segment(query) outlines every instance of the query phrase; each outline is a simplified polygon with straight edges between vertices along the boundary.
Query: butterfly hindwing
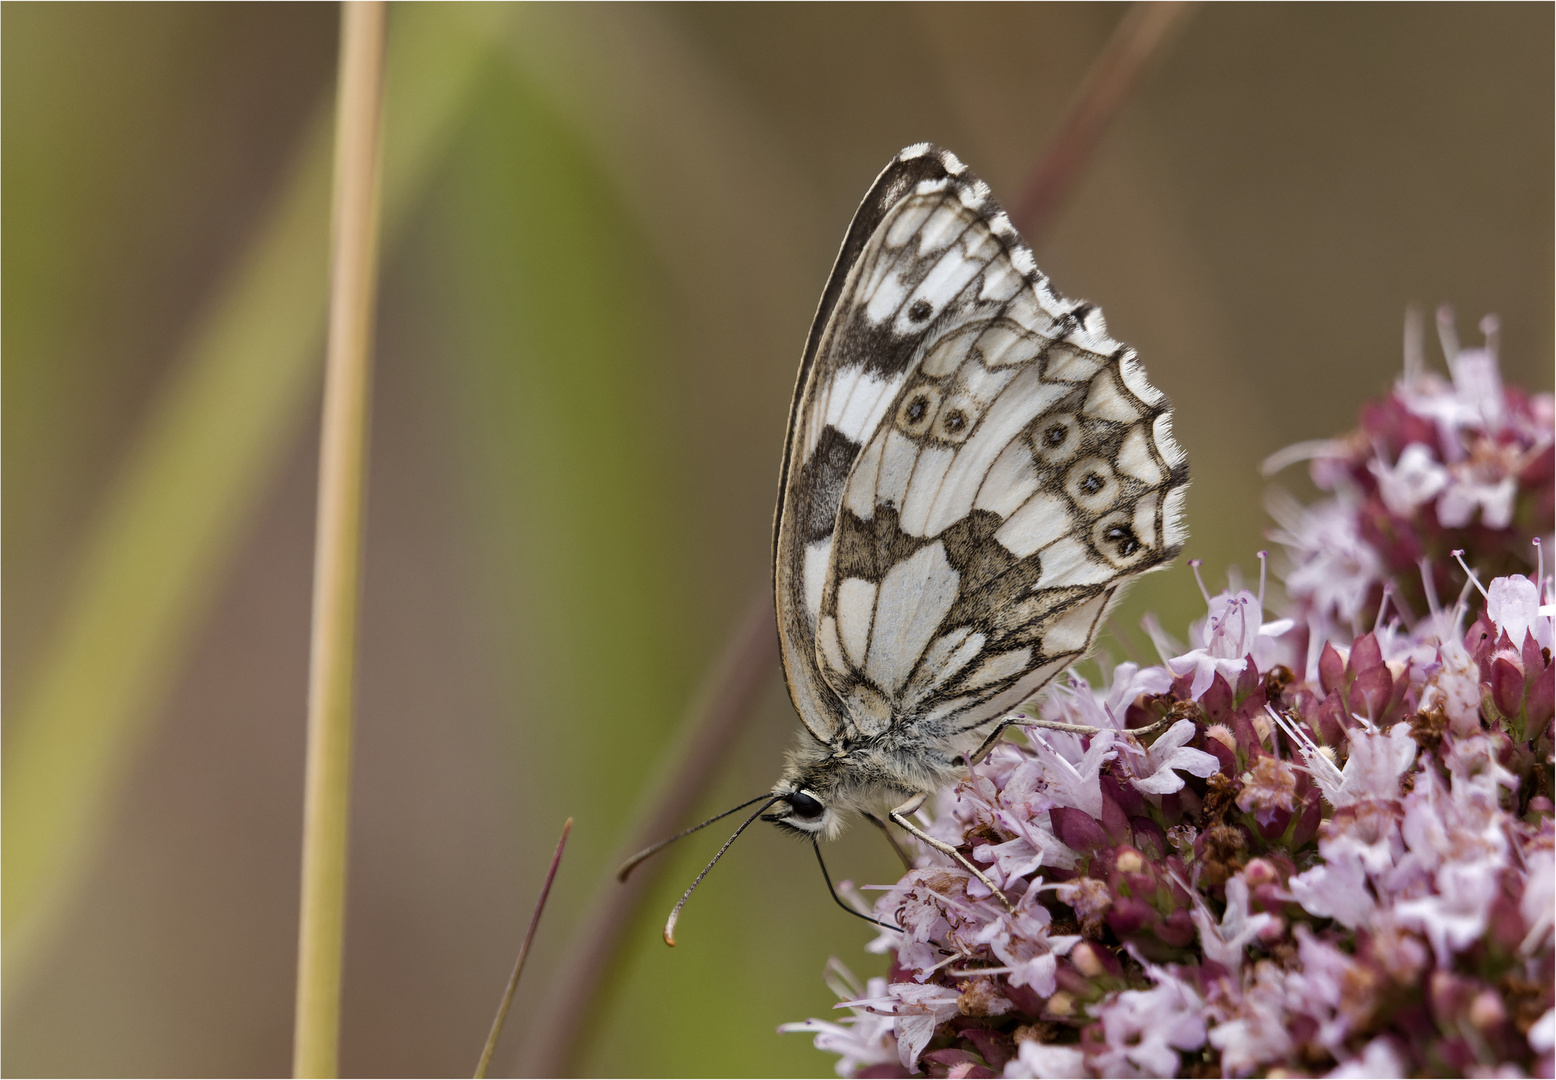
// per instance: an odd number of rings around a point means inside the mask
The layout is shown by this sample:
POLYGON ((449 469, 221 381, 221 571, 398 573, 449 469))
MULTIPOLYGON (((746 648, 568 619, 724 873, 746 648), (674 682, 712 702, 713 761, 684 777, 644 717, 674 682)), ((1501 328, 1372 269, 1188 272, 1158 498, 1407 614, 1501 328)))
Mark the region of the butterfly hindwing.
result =
POLYGON ((1164 397, 1147 383, 1131 349, 1109 339, 1097 309, 1058 297, 985 187, 949 153, 921 145, 904 151, 877 181, 855 219, 813 327, 793 406, 775 541, 777 604, 786 673, 800 714, 815 737, 879 735, 894 725, 917 724, 925 737, 952 737, 990 725, 1085 651, 1121 582, 1174 556, 1184 537, 1178 517, 1188 475, 1164 397))

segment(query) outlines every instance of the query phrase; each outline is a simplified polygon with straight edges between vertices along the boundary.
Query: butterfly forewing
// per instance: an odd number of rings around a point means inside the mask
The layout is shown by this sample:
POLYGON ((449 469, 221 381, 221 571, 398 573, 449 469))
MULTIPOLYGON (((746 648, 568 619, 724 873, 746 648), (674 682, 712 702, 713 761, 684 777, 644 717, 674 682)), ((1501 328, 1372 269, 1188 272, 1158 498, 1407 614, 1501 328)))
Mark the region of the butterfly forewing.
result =
POLYGON ((869 738, 910 725, 925 739, 945 739, 984 731, 1086 650, 1121 583, 1175 555, 1184 537, 1179 515, 1188 475, 1182 453, 1171 437, 1169 404, 1146 380, 1132 350, 1108 338, 1099 310, 1056 295, 985 186, 947 152, 923 145, 905 150, 877 180, 851 227, 813 327, 792 409, 775 540, 775 585, 784 663, 795 703, 808 729, 821 742, 869 738))

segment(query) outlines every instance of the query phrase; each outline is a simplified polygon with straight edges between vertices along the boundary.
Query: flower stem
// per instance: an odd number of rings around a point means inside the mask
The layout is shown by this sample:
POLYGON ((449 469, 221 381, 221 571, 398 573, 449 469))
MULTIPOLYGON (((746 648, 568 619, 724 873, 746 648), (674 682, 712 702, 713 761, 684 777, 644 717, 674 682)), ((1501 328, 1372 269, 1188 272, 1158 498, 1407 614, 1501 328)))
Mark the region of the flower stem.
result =
POLYGON ((1034 248, 1041 244, 1081 170, 1147 64, 1197 5, 1179 0, 1159 2, 1136 2, 1126 11, 1102 52, 1098 55, 1060 129, 1029 176, 1025 188, 1011 211, 1012 221, 1034 248))
POLYGON ((337 112, 332 235, 332 280, 321 439, 310 672, 298 974, 293 1066, 296 1077, 337 1075, 343 942, 356 629, 359 598, 370 358, 376 279, 378 173, 386 9, 382 0, 354 0, 343 5, 337 112))
POLYGON ((528 928, 524 937, 509 981, 473 1076, 478 1080, 484 1078, 499 1039, 554 879, 556 875, 573 822, 571 817, 565 822, 546 877, 536 902, 528 928))
MULTIPOLYGON (((622 855, 641 850, 675 830, 701 797, 762 687, 775 672, 778 656, 771 593, 765 588, 755 595, 688 716, 684 740, 667 759, 671 763, 662 781, 634 819, 640 824, 622 855)), ((625 930, 645 893, 657 877, 657 866, 641 868, 623 883, 612 877, 601 883, 568 947, 568 962, 549 995, 544 1016, 535 1026, 524 1064, 529 1075, 562 1076, 576 1051, 579 1034, 603 978, 616 957, 625 930)))

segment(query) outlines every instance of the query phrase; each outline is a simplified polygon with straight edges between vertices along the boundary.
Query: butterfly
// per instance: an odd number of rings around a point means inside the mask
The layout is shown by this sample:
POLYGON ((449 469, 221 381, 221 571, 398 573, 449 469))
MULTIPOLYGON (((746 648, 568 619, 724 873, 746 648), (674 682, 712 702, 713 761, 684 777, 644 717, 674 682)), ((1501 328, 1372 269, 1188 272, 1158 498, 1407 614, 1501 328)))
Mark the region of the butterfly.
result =
MULTIPOLYGON (((758 816, 813 841, 834 837, 849 814, 889 806, 890 821, 957 860, 1004 898, 976 865, 918 828, 911 817, 928 795, 957 779, 998 740, 1017 708, 1088 651, 1106 614, 1130 580, 1176 556, 1185 541, 1186 456, 1172 436, 1170 404, 1148 381, 1133 349, 1109 337, 1099 308, 1057 294, 989 190, 953 154, 928 143, 903 149, 876 179, 852 220, 806 342, 790 412, 774 531, 774 593, 783 670, 802 728, 779 779, 753 814, 718 855, 758 816)), ((679 904, 664 933, 671 944, 679 904)))

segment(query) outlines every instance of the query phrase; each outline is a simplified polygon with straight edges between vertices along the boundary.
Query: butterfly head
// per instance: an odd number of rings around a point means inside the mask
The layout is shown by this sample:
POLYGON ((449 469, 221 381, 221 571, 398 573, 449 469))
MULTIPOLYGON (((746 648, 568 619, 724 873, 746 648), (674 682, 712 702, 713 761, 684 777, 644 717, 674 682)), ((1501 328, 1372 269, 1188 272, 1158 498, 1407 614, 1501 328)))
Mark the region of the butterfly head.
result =
POLYGON ((839 830, 841 823, 840 815, 816 792, 786 778, 774 790, 774 794, 783 796, 773 810, 762 816, 765 820, 806 837, 819 836, 830 837, 839 830))
POLYGON ((804 838, 835 839, 842 830, 846 813, 867 808, 877 794, 883 771, 872 746, 845 747, 823 744, 804 737, 788 756, 783 774, 770 792, 780 800, 762 818, 804 838))

